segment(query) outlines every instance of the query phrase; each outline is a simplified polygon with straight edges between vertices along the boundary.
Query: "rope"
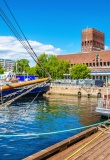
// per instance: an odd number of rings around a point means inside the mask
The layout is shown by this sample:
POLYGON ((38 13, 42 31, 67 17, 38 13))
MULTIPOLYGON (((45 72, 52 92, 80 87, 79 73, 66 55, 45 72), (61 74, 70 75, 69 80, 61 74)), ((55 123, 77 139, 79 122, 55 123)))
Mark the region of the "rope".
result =
POLYGON ((9 7, 9 6, 5 0, 4 1, 4 2, 11 15, 20 31, 22 35, 22 37, 17 30, 14 26, 13 24, 5 13, 1 7, 0 8, 0 15, 3 20, 13 33, 15 36, 26 50, 37 64, 39 65, 44 73, 46 73, 46 76, 47 74, 50 80, 51 78, 51 76, 44 66, 42 65, 40 60, 39 59, 37 55, 30 44, 26 37, 17 21, 14 16, 10 8, 9 7), (23 35, 24 39, 22 38, 23 35))
MULTIPOLYGON (((110 122, 101 122, 99 123, 98 123, 91 125, 78 128, 71 129, 67 130, 57 131, 53 132, 41 133, 34 133, 20 134, 13 134, 15 135, 8 134, 4 135, 0 135, 0 137, 8 137, 6 138, 11 137, 17 137, 30 136, 41 136, 46 135, 57 134, 67 132, 79 130, 89 128, 95 126, 97 126, 101 124, 110 124, 110 122)), ((8 130, 7 129, 7 131, 8 131, 8 130)))
MULTIPOLYGON (((10 97, 9 96, 10 99, 5 102, 6 101, 2 102, 2 104, 0 110, 12 103, 12 102, 26 94, 32 90, 38 87, 40 87, 35 84, 30 86, 29 86, 25 88, 24 86, 23 89, 21 89, 13 93, 3 97, 4 99, 6 96, 7 100, 9 95, 10 97), (21 93, 20 94, 20 92, 21 92, 21 93), (19 94, 18 95, 18 93, 19 93, 19 94), (14 97, 11 97, 12 96, 14 97), (12 100, 12 98, 13 98, 13 99, 12 100)), ((5 98, 4 100, 6 100, 5 98)))
POLYGON ((109 129, 107 127, 106 129, 101 131, 101 133, 100 133, 95 137, 84 145, 72 154, 68 157, 64 160, 68 160, 72 157, 79 152, 88 145, 96 139, 107 130, 109 129))
POLYGON ((34 51, 33 50, 31 46, 26 37, 21 28, 13 14, 10 8, 9 7, 9 6, 5 0, 4 1, 4 2, 10 13, 17 25, 22 34, 26 41, 29 46, 29 47, 32 51, 34 55, 33 58, 35 55, 36 60, 35 58, 35 63, 37 58, 38 58, 34 51))
MULTIPOLYGON (((9 130, 16 122, 20 117, 27 114, 28 112, 29 107, 30 107, 35 100, 39 95, 40 94, 42 89, 41 89, 33 99, 30 104, 26 107, 25 111, 21 116, 16 118, 14 122, 7 128, 9 129, 6 129, 5 133, 8 132, 9 132, 9 130)), ((43 87, 47 85, 47 84, 46 82, 43 86, 43 87)), ((38 87, 42 86, 42 83, 38 86, 38 87)))

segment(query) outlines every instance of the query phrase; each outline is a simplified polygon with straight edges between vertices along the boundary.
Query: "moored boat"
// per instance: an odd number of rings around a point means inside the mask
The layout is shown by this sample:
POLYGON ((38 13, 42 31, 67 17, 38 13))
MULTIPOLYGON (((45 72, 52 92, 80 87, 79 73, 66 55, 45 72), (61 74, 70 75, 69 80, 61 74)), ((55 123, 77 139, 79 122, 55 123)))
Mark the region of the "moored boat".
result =
MULTIPOLYGON (((48 91, 50 90, 50 85, 48 84, 47 84, 40 86, 35 86, 37 87, 33 89, 29 92, 24 95, 27 96, 31 96, 29 97, 33 96, 37 95, 37 94, 41 96, 42 95, 48 91)), ((13 93, 18 92, 22 89, 23 89, 23 87, 19 87, 17 88, 10 89, 4 90, 3 90, 1 94, 3 95, 1 96, 6 96, 13 93)), ((8 87, 6 86, 1 86, 4 87, 8 87)), ((25 88, 26 90, 26 86, 24 86, 25 88)))
POLYGON ((25 81, 21 81, 20 77, 15 77, 15 73, 14 75, 13 72, 9 72, 7 75, 7 71, 5 76, 1 76, 1 77, 5 77, 5 79, 3 78, 0 79, 0 94, 1 100, 0 104, 5 105, 5 106, 11 103, 17 99, 23 96, 27 97, 27 96, 29 97, 30 95, 30 97, 42 95, 48 91, 50 90, 50 84, 47 82, 49 82, 48 78, 43 78, 39 79, 38 77, 33 77, 33 79, 29 79, 29 77, 25 79, 23 80, 25 81))
POLYGON ((102 97, 104 98, 99 98, 98 101, 98 106, 96 108, 96 112, 100 114, 101 116, 110 117, 110 94, 107 94, 102 97))

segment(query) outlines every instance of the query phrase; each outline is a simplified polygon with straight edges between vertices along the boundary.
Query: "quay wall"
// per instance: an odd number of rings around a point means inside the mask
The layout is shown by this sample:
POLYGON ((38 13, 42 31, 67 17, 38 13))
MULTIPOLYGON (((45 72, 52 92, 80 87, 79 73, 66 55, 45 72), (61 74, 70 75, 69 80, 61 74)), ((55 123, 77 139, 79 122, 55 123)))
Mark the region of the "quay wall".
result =
POLYGON ((50 89, 46 94, 47 95, 51 95, 55 94, 60 95, 65 95, 78 96, 82 96, 95 97, 99 97, 99 98, 103 96, 101 95, 107 94, 107 89, 109 94, 110 93, 110 89, 108 86, 108 90, 106 87, 102 87, 92 86, 93 87, 87 86, 80 86, 76 85, 78 86, 69 85, 53 84, 51 84, 50 89))

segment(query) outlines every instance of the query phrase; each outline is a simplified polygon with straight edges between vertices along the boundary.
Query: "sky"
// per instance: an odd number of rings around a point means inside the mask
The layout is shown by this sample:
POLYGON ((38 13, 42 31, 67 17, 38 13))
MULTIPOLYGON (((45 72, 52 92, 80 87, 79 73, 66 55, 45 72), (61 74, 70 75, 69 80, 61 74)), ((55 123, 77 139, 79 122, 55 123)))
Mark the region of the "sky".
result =
MULTIPOLYGON (((73 54, 81 52, 81 33, 83 29, 90 28, 94 28, 101 31, 105 34, 105 49, 110 49, 110 22, 109 18, 110 14, 110 0, 5 0, 10 8, 13 14, 30 44, 37 55, 38 56, 43 53, 58 55, 59 54, 73 54)), ((16 61, 16 60, 24 58, 29 60, 31 66, 34 66, 35 64, 31 57, 22 46, 13 33, 0 16, 0 58, 11 59, 16 61)), ((21 34, 18 28, 8 10, 4 2, 4 0, 0 0, 0 15, 1 13, 1 9, 3 10, 19 33, 21 34)))

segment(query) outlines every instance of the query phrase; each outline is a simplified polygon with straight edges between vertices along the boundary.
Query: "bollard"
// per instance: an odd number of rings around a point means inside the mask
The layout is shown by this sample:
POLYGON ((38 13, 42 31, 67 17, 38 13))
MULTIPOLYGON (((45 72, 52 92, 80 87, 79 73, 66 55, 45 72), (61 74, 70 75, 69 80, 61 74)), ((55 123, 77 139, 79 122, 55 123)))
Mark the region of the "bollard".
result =
POLYGON ((90 98, 90 94, 87 94, 87 97, 90 98))
POLYGON ((101 93, 99 93, 101 92, 97 93, 97 98, 101 98, 101 93))
POLYGON ((78 98, 81 98, 81 92, 79 90, 78 94, 78 98))

